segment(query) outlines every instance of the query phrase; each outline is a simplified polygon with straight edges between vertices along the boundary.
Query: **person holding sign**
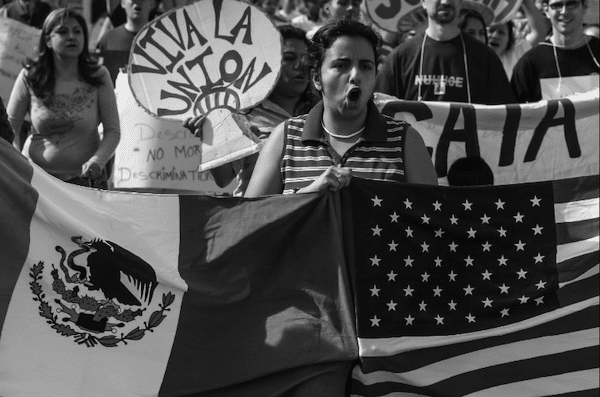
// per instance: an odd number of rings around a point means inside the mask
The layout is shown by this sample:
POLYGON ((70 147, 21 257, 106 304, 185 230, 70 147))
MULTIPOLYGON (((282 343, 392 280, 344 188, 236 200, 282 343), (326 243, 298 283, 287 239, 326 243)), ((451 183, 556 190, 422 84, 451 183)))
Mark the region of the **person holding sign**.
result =
MULTIPOLYGON (((310 85, 308 72, 305 63, 308 41, 303 30, 289 25, 283 25, 277 28, 282 35, 283 41, 281 71, 276 85, 267 99, 244 114, 254 133, 262 140, 266 140, 274 127, 291 117, 307 113, 316 104, 316 98, 310 85)), ((257 153, 214 168, 209 170, 217 185, 222 188, 228 186, 235 177, 238 183, 233 193, 234 196, 242 196, 246 190, 258 156, 257 153)), ((183 125, 197 136, 202 134, 202 125, 205 119, 203 115, 183 121, 183 125)))
POLYGON ((514 67, 511 83, 519 102, 532 102, 544 99, 555 99, 574 94, 590 91, 599 87, 600 59, 600 39, 585 35, 583 22, 586 5, 585 0, 545 0, 543 4, 544 11, 552 24, 552 36, 524 54, 514 67))
MULTIPOLYGON (((113 86, 107 69, 92 62, 89 55, 87 26, 84 18, 69 7, 53 11, 45 20, 39 42, 37 59, 29 61, 18 77, 10 97, 7 109, 9 120, 14 131, 18 131, 25 116, 29 112, 32 123, 32 133, 27 139, 22 151, 24 155, 49 173, 64 181, 82 185, 106 188, 106 179, 103 173, 105 165, 113 155, 120 138, 119 119, 113 86), (101 140, 98 130, 99 123, 103 124, 104 132, 101 140)), ((15 137, 14 146, 18 149, 20 144, 15 137)))
POLYGON ((289 119, 275 129, 261 152, 245 195, 249 197, 272 194, 313 192, 328 189, 335 191, 347 186, 353 176, 369 179, 430 184, 437 184, 437 176, 421 136, 408 124, 380 114, 373 102, 378 53, 381 42, 380 36, 369 27, 353 19, 343 19, 327 23, 317 31, 309 45, 308 58, 312 82, 322 95, 322 100, 306 115, 289 119))
POLYGON ((514 98, 508 79, 500 61, 494 52, 486 45, 466 34, 462 34, 459 25, 460 19, 459 14, 465 0, 423 0, 423 6, 427 13, 428 26, 425 32, 397 47, 386 59, 377 78, 376 91, 395 96, 400 99, 424 101, 439 101, 462 102, 490 105, 512 103, 514 98))

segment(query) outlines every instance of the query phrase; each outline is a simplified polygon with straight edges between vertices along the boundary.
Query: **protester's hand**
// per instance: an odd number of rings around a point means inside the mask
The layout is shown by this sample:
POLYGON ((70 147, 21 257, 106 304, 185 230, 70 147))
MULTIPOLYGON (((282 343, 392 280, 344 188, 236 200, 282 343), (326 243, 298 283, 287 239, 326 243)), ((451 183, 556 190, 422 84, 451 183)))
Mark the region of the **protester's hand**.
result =
POLYGON ((202 126, 206 118, 203 114, 185 119, 182 124, 186 128, 196 137, 202 139, 202 126))
POLYGON ((88 177, 94 179, 95 179, 99 178, 102 174, 102 167, 97 163, 93 160, 90 160, 82 165, 82 171, 81 175, 84 177, 88 177))
POLYGON ((298 193, 304 193, 322 191, 320 190, 328 189, 332 191, 337 191, 349 185, 352 175, 352 170, 349 168, 333 166, 330 166, 327 170, 322 173, 315 181, 308 186, 298 190, 298 193))

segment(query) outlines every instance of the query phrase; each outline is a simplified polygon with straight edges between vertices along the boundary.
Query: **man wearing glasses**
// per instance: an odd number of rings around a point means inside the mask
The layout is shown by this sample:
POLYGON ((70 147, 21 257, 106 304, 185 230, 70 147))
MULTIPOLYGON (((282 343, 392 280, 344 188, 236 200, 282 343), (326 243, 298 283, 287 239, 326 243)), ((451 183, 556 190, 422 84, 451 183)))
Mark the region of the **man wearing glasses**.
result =
POLYGON ((514 68, 511 84, 519 102, 532 102, 544 99, 555 99, 578 93, 588 92, 599 87, 600 59, 600 39, 585 35, 583 22, 586 9, 586 4, 584 0, 543 0, 543 9, 552 24, 552 36, 524 54, 514 68))

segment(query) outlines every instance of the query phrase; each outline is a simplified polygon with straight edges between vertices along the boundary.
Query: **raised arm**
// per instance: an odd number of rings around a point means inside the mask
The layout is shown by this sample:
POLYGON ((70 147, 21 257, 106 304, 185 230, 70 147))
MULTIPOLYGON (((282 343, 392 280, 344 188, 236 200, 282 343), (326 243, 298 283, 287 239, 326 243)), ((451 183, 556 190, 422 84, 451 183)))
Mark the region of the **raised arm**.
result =
POLYGON ((541 11, 535 6, 534 0, 523 0, 522 5, 529 24, 530 30, 526 37, 527 41, 531 44, 532 47, 536 45, 540 42, 544 40, 546 33, 546 21, 545 17, 541 11))

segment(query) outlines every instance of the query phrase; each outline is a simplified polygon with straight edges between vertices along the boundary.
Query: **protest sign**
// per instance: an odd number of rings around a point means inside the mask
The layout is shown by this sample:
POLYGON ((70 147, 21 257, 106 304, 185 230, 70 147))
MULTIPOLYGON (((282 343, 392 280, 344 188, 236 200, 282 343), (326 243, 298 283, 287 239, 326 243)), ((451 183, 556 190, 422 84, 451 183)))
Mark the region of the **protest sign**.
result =
POLYGON ((234 186, 219 188, 208 171, 198 172, 201 141, 184 128, 179 121, 167 120, 153 116, 144 111, 136 102, 127 83, 127 76, 121 72, 116 79, 116 92, 121 131, 121 140, 116 150, 112 178, 115 189, 133 189, 139 191, 191 191, 206 194, 215 194, 232 193, 234 186))
MULTIPOLYGON (((395 33, 401 31, 406 31, 408 26, 415 23, 413 14, 423 9, 421 0, 401 0, 397 1, 381 0, 370 0, 366 2, 366 8, 370 19, 379 27, 387 31, 395 33)), ((461 3, 463 8, 472 8, 480 13, 488 25, 492 23, 504 23, 511 19, 519 8, 523 0, 465 0, 461 3)))
POLYGON ((269 95, 278 78, 281 62, 281 37, 275 26, 264 13, 254 6, 235 0, 215 0, 194 2, 166 13, 145 26, 137 35, 132 45, 128 67, 129 83, 135 98, 142 107, 155 116, 180 121, 192 116, 204 115, 208 118, 203 128, 203 142, 200 146, 200 170, 205 170, 254 153, 260 149, 248 128, 234 115, 259 103, 269 95))
POLYGON ((23 63, 26 58, 33 58, 40 37, 41 31, 13 19, 0 17, 0 96, 6 105, 8 102, 13 85, 18 75, 23 68, 23 63))
POLYGON ((447 184, 447 173, 450 166, 457 158, 468 156, 481 156, 493 170, 496 184, 531 182, 597 174, 599 170, 598 157, 600 152, 598 139, 599 105, 599 95, 597 90, 588 94, 534 103, 487 106, 458 103, 402 101, 390 96, 376 93, 376 103, 382 112, 409 123, 421 134, 431 154, 441 184, 447 184))

